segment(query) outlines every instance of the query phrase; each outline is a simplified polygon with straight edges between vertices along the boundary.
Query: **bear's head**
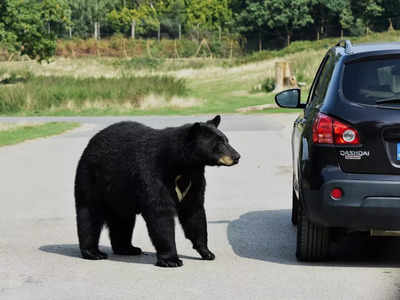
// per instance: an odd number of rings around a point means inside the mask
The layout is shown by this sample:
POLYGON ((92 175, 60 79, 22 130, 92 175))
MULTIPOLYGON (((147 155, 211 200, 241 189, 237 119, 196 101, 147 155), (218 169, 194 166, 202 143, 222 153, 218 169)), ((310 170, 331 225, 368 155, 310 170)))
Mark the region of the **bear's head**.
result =
POLYGON ((192 125, 190 129, 191 153, 190 156, 198 162, 200 162, 205 165, 212 166, 232 166, 238 163, 241 155, 230 145, 227 137, 218 129, 221 119, 219 115, 213 119, 206 122, 199 122, 192 125))

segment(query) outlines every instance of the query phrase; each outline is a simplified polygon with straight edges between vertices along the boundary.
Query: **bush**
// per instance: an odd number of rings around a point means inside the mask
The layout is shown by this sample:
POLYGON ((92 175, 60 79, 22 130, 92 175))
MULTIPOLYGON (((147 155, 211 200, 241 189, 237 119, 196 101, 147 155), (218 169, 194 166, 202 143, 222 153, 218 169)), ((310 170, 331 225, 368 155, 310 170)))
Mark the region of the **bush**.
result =
POLYGON ((264 82, 262 84, 262 90, 266 91, 267 92, 272 92, 275 88, 275 80, 272 78, 266 78, 264 82))
POLYGON ((154 70, 158 68, 164 63, 164 59, 158 59, 147 57, 137 57, 139 58, 134 58, 127 60, 117 60, 112 64, 115 66, 122 67, 129 70, 130 69, 140 70, 141 69, 149 69, 154 70))

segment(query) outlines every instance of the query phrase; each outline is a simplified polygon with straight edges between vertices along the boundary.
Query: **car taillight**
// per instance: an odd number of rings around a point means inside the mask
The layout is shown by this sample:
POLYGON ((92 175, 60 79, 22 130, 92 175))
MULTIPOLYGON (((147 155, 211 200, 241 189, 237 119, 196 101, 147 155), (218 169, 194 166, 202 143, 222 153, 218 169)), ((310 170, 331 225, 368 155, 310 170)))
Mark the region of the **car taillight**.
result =
POLYGON ((357 130, 333 118, 321 113, 319 113, 314 121, 313 128, 313 142, 317 144, 326 144, 349 145, 356 145, 360 144, 359 134, 358 134, 357 130))

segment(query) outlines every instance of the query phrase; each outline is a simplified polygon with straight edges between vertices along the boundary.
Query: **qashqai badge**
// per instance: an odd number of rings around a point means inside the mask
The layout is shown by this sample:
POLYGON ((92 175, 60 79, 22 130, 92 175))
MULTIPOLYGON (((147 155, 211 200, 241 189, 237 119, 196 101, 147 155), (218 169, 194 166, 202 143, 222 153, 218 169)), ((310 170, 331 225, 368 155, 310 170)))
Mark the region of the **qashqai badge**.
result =
POLYGON ((368 158, 370 155, 370 151, 358 150, 360 151, 345 150, 341 150, 340 152, 340 156, 347 160, 359 160, 365 157, 368 158))

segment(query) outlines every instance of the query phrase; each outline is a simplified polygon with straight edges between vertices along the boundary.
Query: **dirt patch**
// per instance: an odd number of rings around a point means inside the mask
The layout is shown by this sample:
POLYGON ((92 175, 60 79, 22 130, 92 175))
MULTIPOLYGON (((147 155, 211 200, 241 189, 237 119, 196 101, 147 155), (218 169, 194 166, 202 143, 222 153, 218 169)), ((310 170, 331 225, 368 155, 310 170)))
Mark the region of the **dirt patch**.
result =
POLYGON ((202 100, 194 98, 184 98, 175 96, 170 99, 169 100, 164 97, 155 95, 151 95, 144 97, 143 100, 139 101, 139 108, 144 110, 148 109, 163 108, 167 107, 176 108, 185 108, 197 106, 200 106, 203 102, 202 100))
POLYGON ((245 113, 247 112, 254 111, 259 111, 267 109, 277 108, 279 107, 275 104, 262 104, 264 105, 259 105, 246 107, 240 108, 235 111, 245 113))

